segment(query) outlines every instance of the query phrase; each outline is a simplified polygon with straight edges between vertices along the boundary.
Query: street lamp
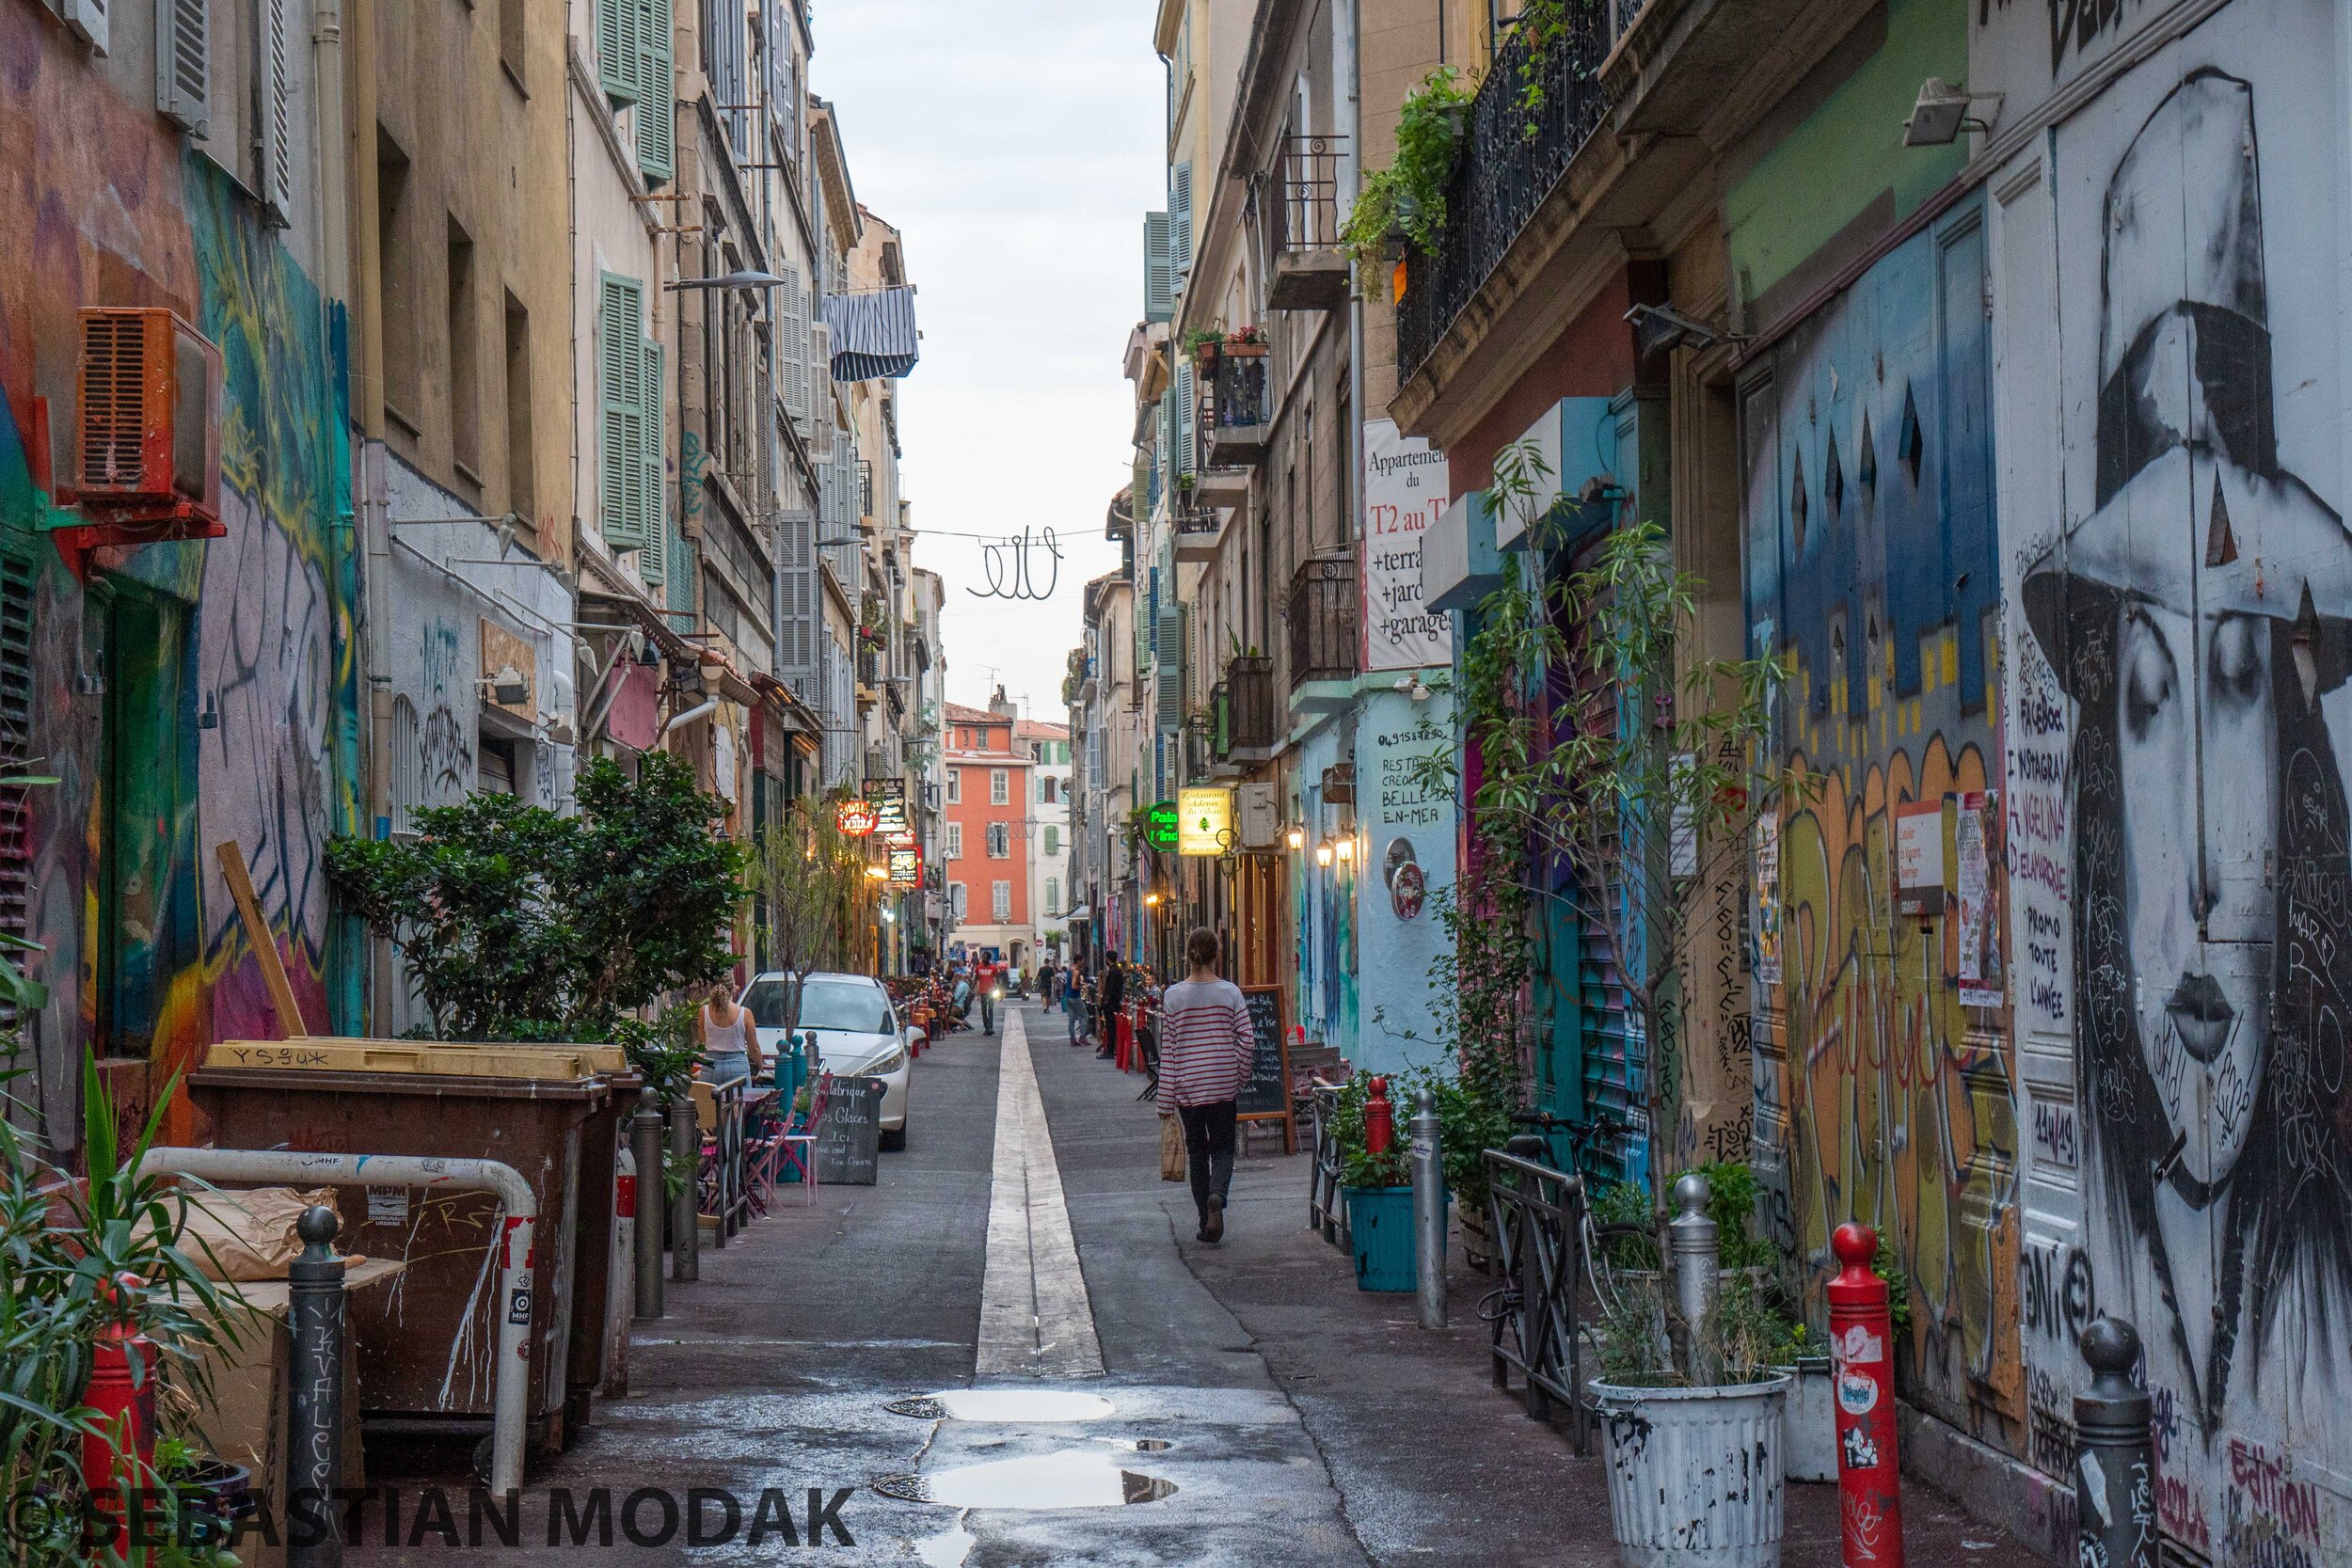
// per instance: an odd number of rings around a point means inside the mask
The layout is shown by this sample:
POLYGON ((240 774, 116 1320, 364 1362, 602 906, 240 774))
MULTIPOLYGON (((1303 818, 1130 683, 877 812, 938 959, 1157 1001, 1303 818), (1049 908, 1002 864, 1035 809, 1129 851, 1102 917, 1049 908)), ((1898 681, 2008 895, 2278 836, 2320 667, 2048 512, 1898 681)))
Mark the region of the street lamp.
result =
POLYGON ((1338 860, 1344 863, 1352 861, 1354 848, 1353 836, 1339 839, 1334 847, 1338 860))
POLYGON ((1317 844, 1314 853, 1318 867, 1329 867, 1333 861, 1333 848, 1328 843, 1317 844))
POLYGON ((1304 832, 1302 827, 1295 825, 1287 829, 1286 839, 1288 847, 1295 853, 1304 848, 1304 832))

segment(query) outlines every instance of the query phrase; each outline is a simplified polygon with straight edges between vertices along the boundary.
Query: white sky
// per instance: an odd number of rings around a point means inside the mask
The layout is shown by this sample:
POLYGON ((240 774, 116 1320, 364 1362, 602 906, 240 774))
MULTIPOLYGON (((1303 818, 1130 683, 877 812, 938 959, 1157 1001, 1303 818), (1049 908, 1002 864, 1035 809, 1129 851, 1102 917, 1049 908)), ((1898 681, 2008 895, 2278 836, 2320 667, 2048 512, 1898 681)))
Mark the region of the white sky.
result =
POLYGON ((915 527, 994 534, 1054 527, 1065 550, 1057 589, 1044 603, 977 598, 967 589, 986 586, 978 539, 932 537, 919 544, 914 560, 946 578, 945 649, 951 700, 981 706, 994 676, 1034 717, 1062 722, 1059 689, 1068 652, 1081 638, 1081 584, 1118 563, 1102 526, 1110 496, 1128 480, 1134 404, 1120 356, 1142 308, 1142 214, 1164 204, 1162 149, 1165 72, 1152 47, 1152 0, 814 0, 812 89, 835 103, 858 199, 901 230, 923 336, 922 361, 903 384, 900 412, 903 483, 915 527))

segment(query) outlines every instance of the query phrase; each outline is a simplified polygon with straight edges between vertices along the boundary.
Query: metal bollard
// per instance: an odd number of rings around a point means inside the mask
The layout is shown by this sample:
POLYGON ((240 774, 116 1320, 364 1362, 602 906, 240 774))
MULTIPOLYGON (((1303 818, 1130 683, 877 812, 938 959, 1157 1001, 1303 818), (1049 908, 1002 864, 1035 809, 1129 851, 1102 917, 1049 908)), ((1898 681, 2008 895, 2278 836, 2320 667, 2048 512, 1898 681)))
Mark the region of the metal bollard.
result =
POLYGON ((340 1525, 335 1513, 335 1491, 339 1487, 346 1334, 344 1262, 330 1247, 341 1227, 337 1210, 321 1205, 307 1208, 295 1226, 304 1249, 289 1266, 292 1367, 287 1475, 287 1568, 338 1568, 342 1560, 340 1525))
POLYGON ((1366 1153, 1376 1155, 1385 1152, 1392 1146, 1394 1132, 1392 1104, 1388 1096, 1388 1079, 1384 1076, 1373 1076, 1369 1082, 1363 1117, 1366 1153))
POLYGON ((1447 1215, 1440 1140, 1440 1125, 1432 1090, 1425 1087, 1416 1091, 1415 1109, 1409 1123, 1417 1254, 1416 1278, 1420 1325, 1425 1329, 1443 1329, 1447 1323, 1447 1287, 1445 1255, 1447 1215))
POLYGON ((1829 1305, 1842 1522, 1843 1561, 1847 1568, 1904 1568, 1892 1355, 1892 1332, 1887 1284, 1872 1271, 1879 1242, 1873 1229, 1851 1221, 1834 1232, 1831 1247, 1844 1268, 1826 1288, 1829 1305))
POLYGON ((2157 1560, 2156 1473, 2150 1394, 2133 1384, 2129 1374, 2140 1356, 2140 1340, 2129 1322, 2102 1315, 2082 1332, 2079 1351, 2094 1374, 2089 1390, 2074 1396, 2074 1408, 2077 1437, 2076 1493, 2079 1525, 2077 1561, 2105 1564, 2105 1568, 2155 1568, 2157 1560))
POLYGON ((690 1091, 670 1102, 670 1149, 687 1174, 682 1192, 670 1204, 670 1241, 672 1252, 672 1280, 682 1282, 698 1281, 700 1246, 698 1180, 700 1140, 697 1108, 690 1091))
POLYGON ((658 1320, 664 1315, 662 1258, 664 1247, 663 1222, 666 1210, 663 1176, 663 1117, 649 1096, 643 1096, 630 1126, 631 1148, 641 1196, 634 1237, 635 1288, 634 1317, 641 1321, 658 1320))
MULTIPOLYGON (((127 1310, 98 1330, 83 1401, 94 1417, 81 1437, 82 1473, 88 1487, 92 1517, 86 1528, 85 1544, 121 1552, 129 1550, 128 1504, 135 1494, 154 1486, 151 1464, 156 1434, 157 1354, 154 1345, 132 1327, 127 1310)), ((112 1312, 119 1295, 133 1296, 145 1288, 137 1275, 126 1272, 99 1281, 95 1291, 102 1307, 112 1312)))
POLYGON ((1707 1326, 1713 1318, 1721 1274, 1718 1226, 1705 1212, 1712 1193, 1704 1176, 1688 1172, 1677 1181, 1672 1196, 1680 1212, 1668 1225, 1671 1260, 1674 1271, 1677 1309, 1680 1319, 1688 1373, 1694 1386, 1710 1386, 1721 1383, 1722 1371, 1707 1326))

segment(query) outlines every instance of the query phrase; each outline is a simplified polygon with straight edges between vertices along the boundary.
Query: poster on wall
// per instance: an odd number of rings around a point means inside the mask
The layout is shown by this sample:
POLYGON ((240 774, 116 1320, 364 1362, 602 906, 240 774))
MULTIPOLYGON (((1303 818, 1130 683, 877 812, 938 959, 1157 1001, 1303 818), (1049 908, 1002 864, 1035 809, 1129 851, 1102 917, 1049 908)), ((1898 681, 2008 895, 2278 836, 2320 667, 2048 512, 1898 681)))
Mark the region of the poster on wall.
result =
POLYGON ((1963 792, 1955 832, 1955 900, 1960 1001, 1964 1006, 1999 1007, 2005 999, 2000 941, 1993 904, 1990 843, 1995 828, 1996 796, 1989 791, 1963 792))
POLYGON ((1448 504, 1448 467, 1445 455, 1419 438, 1402 436, 1392 420, 1368 420, 1363 427, 1365 453, 1362 582, 1367 671, 1397 671, 1452 664, 1450 616, 1427 611, 1422 602, 1422 542, 1423 533, 1448 504))
POLYGON ((1782 982, 1781 910, 1779 895, 1780 863, 1780 822, 1776 814, 1769 811, 1757 817, 1755 832, 1755 891, 1756 902, 1754 974, 1757 983, 1774 987, 1782 982))
POLYGON ((1943 912, 1946 897, 1946 872, 1943 832, 1944 805, 1941 800, 1909 801, 1896 806, 1897 913, 1909 917, 1930 917, 1943 912))

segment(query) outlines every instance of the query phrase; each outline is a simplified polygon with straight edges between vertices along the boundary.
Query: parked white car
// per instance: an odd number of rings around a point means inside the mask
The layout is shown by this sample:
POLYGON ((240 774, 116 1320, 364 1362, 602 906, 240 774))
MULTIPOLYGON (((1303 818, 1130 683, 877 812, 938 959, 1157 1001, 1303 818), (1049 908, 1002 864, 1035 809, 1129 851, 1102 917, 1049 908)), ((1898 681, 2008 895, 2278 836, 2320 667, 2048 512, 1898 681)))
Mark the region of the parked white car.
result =
POLYGON ((885 989, 870 976, 816 972, 805 980, 796 1026, 788 1024, 793 978, 781 971, 755 974, 738 1002, 752 1016, 763 1053, 772 1060, 786 1049, 787 1037, 796 1029, 810 1048, 810 1071, 829 1070, 838 1077, 858 1076, 879 1078, 886 1085, 880 1117, 882 1148, 903 1149, 906 1142, 912 1053, 922 1032, 903 1025, 885 989))

